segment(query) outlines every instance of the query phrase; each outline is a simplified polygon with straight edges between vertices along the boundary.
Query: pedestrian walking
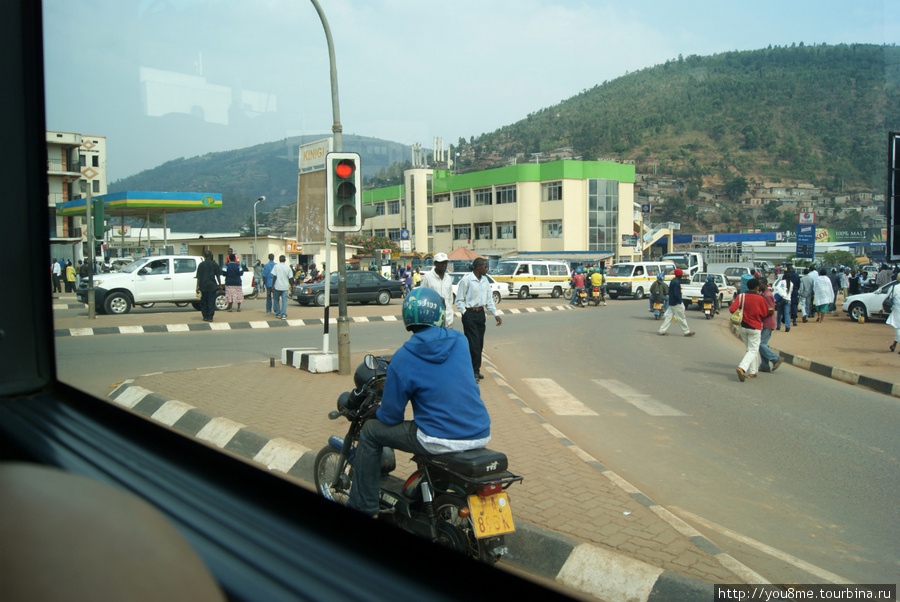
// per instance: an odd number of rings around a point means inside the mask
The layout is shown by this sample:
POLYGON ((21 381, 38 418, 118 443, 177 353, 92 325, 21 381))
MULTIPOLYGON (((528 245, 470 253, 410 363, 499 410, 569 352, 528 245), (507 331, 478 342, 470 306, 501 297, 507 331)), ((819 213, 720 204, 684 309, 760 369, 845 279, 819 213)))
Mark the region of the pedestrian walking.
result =
POLYGON ((259 294, 263 292, 265 288, 264 280, 262 276, 263 272, 263 266, 259 259, 257 260, 253 267, 254 279, 254 285, 256 293, 259 294))
POLYGON ((290 287, 293 283, 293 275, 290 268, 286 263, 286 256, 280 255, 279 260, 272 272, 274 293, 273 302, 273 310, 275 315, 280 319, 287 320, 286 311, 290 287))
POLYGON ((204 260, 198 267, 196 277, 197 280, 196 289, 197 294, 200 295, 200 309, 203 321, 209 322, 213 321, 216 308, 215 302, 219 288, 222 286, 221 282, 219 265, 214 261, 212 252, 208 249, 203 252, 204 260))
POLYGON ((62 267, 55 257, 53 259, 51 265, 51 273, 52 289, 52 293, 62 293, 61 285, 62 267))
POLYGON ((493 300, 490 282, 486 276, 488 268, 486 259, 480 257, 473 260, 472 271, 464 276, 459 283, 456 304, 462 316, 463 331, 468 341, 474 376, 476 380, 484 379, 481 370, 483 344, 486 325, 485 311, 489 311, 495 317, 497 326, 501 325, 502 321, 496 310, 493 300))
MULTIPOLYGON (((773 313, 768 313, 762 320, 762 327, 760 335, 759 353, 760 359, 759 372, 773 372, 783 363, 783 359, 776 353, 769 348, 768 344, 771 338, 773 331, 777 325, 777 316, 773 313)), ((759 283, 758 292, 772 312, 776 311, 777 303, 773 293, 769 287, 767 281, 763 280, 759 283)))
POLYGON ((65 270, 65 292, 70 293, 75 292, 76 271, 70 259, 67 263, 65 270))
POLYGON ((890 347, 891 351, 895 351, 900 340, 900 274, 898 274, 896 279, 897 283, 893 286, 889 297, 892 302, 892 308, 886 323, 895 329, 894 340, 890 347))
POLYGON ((229 261, 223 268, 223 272, 225 276, 225 301, 228 303, 226 311, 231 312, 234 304, 238 304, 236 309, 239 313, 244 299, 242 287, 242 276, 245 272, 245 268, 241 264, 236 261, 236 256, 232 254, 228 256, 229 261))
POLYGON ((422 277, 421 282, 422 287, 429 288, 436 291, 442 298, 444 305, 444 326, 448 328, 452 327, 454 319, 453 300, 452 279, 446 272, 448 265, 448 256, 444 253, 436 253, 433 260, 434 269, 425 273, 422 277))
POLYGON ((678 321, 681 326, 683 332, 683 336, 688 337, 694 336, 695 333, 691 331, 686 321, 684 304, 681 292, 681 285, 680 278, 684 272, 680 269, 676 268, 674 272, 674 278, 670 281, 668 289, 668 298, 669 306, 665 313, 664 320, 658 332, 659 336, 666 336, 668 329, 674 318, 678 321))
POLYGON ((764 317, 771 315, 775 312, 758 293, 760 281, 755 278, 747 282, 748 291, 737 296, 733 301, 729 309, 732 315, 741 310, 741 320, 739 328, 740 339, 746 344, 746 351, 736 371, 740 382, 744 382, 746 378, 755 378, 759 368, 759 350, 764 317))
POLYGON ((817 315, 816 322, 824 322, 824 313, 828 312, 830 307, 834 300, 834 291, 832 285, 832 281, 828 276, 826 268, 820 268, 818 276, 814 284, 814 302, 816 307, 817 315))
POLYGON ((273 299, 273 271, 276 265, 274 261, 274 254, 270 253, 268 256, 269 261, 265 265, 263 268, 263 280, 266 291, 266 314, 272 313, 273 299))

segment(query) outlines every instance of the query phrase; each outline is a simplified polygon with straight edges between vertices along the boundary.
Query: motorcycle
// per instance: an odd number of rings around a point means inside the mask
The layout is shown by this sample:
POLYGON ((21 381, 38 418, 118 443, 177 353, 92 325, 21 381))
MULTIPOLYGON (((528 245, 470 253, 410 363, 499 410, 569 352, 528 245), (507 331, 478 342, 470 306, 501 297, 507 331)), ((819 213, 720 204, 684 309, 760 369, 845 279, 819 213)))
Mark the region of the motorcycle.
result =
POLYGON ((599 306, 601 302, 606 305, 605 299, 602 291, 601 286, 591 286, 591 293, 588 302, 595 306, 599 306))
POLYGON ((580 307, 586 307, 588 302, 587 294, 585 289, 582 288, 577 291, 577 296, 575 300, 574 305, 580 307))
POLYGON ((711 299, 703 299, 702 304, 702 308, 705 315, 706 319, 710 319, 715 315, 714 301, 711 299))
MULTIPOLYGON (((397 467, 393 449, 384 448, 382 458, 382 477, 379 495, 380 508, 379 519, 388 521, 411 533, 421 536, 487 563, 494 563, 509 552, 504 537, 515 530, 506 488, 524 478, 507 471, 508 461, 505 454, 485 448, 435 455, 414 455, 412 459, 418 469, 404 481, 389 475, 397 467)), ((367 355, 354 376, 357 388, 339 395, 336 410, 329 413, 329 419, 334 420, 342 416, 351 422, 346 437, 331 436, 325 447, 320 450, 314 462, 315 489, 326 498, 339 503, 347 503, 353 479, 352 462, 362 427, 379 406, 390 357, 367 355)))
POLYGON ((655 319, 658 320, 662 317, 663 313, 663 301, 654 301, 652 305, 653 309, 653 314, 655 319))

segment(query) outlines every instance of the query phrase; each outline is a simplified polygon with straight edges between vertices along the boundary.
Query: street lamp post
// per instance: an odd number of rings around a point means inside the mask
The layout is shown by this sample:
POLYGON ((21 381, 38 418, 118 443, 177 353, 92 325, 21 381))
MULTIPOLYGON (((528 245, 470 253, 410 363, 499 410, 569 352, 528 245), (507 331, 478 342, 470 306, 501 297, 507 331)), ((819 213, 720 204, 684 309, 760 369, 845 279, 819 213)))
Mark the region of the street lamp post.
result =
POLYGON ((254 256, 257 261, 259 261, 259 258, 257 246, 257 211, 256 207, 260 202, 264 202, 267 198, 264 196, 260 196, 254 204, 253 208, 254 218, 254 256))

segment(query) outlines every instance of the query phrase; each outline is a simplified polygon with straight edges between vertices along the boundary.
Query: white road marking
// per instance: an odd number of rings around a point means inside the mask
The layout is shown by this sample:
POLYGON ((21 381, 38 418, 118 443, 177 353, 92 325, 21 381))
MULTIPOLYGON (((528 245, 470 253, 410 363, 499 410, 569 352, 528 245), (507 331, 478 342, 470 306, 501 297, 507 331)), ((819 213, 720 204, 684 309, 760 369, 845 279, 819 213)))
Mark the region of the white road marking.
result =
POLYGON ((593 382, 606 389, 620 398, 646 413, 653 416, 688 416, 688 415, 632 388, 618 381, 609 379, 593 379, 593 382))
POLYGON ((673 511, 696 523, 765 553, 779 560, 792 565, 811 574, 834 584, 850 584, 854 582, 835 574, 753 539, 730 530, 680 508, 672 507, 673 511))
POLYGON ((527 378, 522 381, 534 391, 555 414, 563 416, 597 416, 598 414, 589 408, 559 385, 553 379, 533 378, 527 378))

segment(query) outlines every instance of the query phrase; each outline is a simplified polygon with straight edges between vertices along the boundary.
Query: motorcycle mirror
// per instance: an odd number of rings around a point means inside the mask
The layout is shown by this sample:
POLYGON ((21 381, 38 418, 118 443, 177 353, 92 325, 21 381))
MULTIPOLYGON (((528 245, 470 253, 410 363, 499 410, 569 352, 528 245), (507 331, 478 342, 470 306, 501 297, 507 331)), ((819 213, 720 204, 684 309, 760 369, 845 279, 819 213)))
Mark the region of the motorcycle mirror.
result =
POLYGON ((375 355, 367 354, 364 359, 365 366, 371 370, 375 370, 376 366, 375 355))

